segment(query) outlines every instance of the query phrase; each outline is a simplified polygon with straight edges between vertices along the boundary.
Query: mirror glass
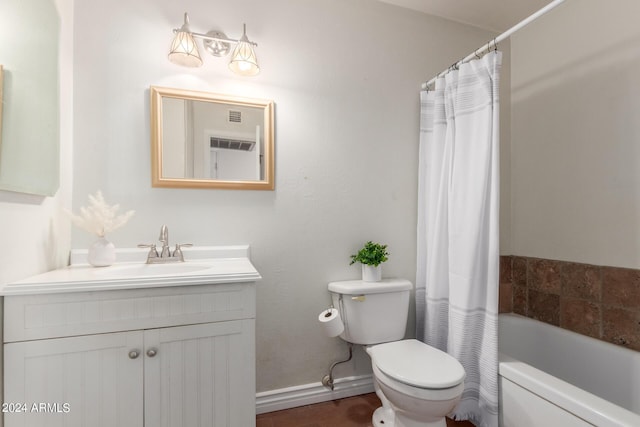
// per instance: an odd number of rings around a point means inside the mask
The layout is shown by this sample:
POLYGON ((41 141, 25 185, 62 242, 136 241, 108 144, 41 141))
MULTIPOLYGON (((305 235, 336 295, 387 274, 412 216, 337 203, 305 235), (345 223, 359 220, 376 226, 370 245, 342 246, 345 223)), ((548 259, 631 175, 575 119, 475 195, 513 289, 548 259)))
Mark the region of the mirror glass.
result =
POLYGON ((0 62, 3 70, 2 87, 0 91, 2 95, 2 125, 0 137, 0 189, 4 190, 48 196, 54 195, 59 186, 59 73, 58 62, 60 19, 54 0, 0 0, 0 62))
POLYGON ((272 101, 169 88, 151 87, 152 185, 156 187, 212 188, 270 190, 274 189, 274 161, 273 106, 272 101))

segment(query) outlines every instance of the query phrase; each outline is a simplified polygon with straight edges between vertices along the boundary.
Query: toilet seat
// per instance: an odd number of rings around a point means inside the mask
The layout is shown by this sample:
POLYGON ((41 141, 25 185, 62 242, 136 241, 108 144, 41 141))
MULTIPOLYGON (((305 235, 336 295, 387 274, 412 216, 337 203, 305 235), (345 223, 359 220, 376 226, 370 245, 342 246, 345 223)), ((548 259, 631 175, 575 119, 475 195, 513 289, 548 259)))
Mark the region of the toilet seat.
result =
POLYGON ((393 399, 389 391, 390 389, 401 395, 419 400, 423 402, 429 401, 434 402, 455 400, 460 398, 464 390, 464 382, 449 388, 441 389, 431 389, 415 387, 396 380, 386 375, 373 363, 372 367, 374 374, 375 381, 383 388, 384 395, 390 400, 394 400, 396 404, 400 401, 397 398, 393 399), (389 390, 384 390, 385 386, 389 390))
POLYGON ((414 339, 409 339, 370 346, 368 351, 376 368, 384 374, 388 379, 402 383, 412 387, 431 390, 437 390, 454 388, 464 382, 465 372, 460 362, 450 355, 442 351, 414 339))

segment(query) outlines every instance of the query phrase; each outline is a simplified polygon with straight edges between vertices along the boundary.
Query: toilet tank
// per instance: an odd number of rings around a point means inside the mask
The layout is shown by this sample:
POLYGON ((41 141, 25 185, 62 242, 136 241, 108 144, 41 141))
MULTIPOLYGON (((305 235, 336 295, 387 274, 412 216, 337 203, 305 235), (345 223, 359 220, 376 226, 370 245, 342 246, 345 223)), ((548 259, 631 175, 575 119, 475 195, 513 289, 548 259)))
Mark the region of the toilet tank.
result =
POLYGON ((360 280, 333 282, 329 283, 328 288, 331 294, 334 307, 338 309, 345 328, 340 337, 346 341, 356 344, 368 345, 400 340, 405 334, 412 284, 408 280, 400 279, 385 279, 378 282, 364 282, 360 280))

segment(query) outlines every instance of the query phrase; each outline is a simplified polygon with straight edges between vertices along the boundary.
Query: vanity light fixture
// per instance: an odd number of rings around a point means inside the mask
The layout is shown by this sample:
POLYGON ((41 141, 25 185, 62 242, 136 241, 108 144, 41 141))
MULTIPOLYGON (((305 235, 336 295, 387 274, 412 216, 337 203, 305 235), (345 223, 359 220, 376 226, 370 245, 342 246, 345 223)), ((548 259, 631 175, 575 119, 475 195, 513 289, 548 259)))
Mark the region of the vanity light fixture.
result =
POLYGON ((232 44, 235 44, 229 64, 229 69, 238 74, 248 76, 252 76, 258 74, 260 70, 254 49, 257 44, 249 40, 246 35, 246 25, 244 25, 242 38, 238 40, 228 38, 225 34, 219 31, 210 31, 205 34, 195 33, 190 30, 188 14, 184 13, 184 22, 181 28, 173 30, 176 35, 172 43, 168 57, 170 61, 176 64, 188 67, 200 67, 203 63, 201 56, 194 38, 199 38, 203 40, 203 44, 206 50, 211 54, 219 57, 226 56, 231 50, 232 44))

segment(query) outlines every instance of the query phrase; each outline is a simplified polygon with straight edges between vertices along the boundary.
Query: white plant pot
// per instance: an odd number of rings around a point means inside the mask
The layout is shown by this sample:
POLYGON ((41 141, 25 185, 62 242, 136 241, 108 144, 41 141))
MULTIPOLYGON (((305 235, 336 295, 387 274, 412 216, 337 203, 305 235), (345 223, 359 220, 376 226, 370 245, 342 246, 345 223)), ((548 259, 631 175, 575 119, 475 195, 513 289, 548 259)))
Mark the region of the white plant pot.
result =
POLYGON ((377 282, 381 280, 382 274, 382 270, 381 265, 375 266, 362 264, 362 280, 365 282, 377 282))
POLYGON ((101 237, 93 243, 88 250, 88 263, 95 267, 102 267, 109 266, 115 263, 116 258, 115 253, 115 246, 104 237, 101 237))

